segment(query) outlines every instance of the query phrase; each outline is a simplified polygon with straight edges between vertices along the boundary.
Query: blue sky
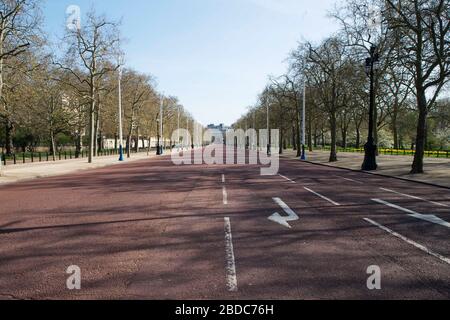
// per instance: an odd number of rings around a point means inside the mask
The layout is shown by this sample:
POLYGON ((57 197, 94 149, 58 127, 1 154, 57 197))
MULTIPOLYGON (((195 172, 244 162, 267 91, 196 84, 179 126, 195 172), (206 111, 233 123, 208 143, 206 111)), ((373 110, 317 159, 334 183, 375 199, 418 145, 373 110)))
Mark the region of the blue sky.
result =
POLYGON ((258 94, 266 83, 269 74, 280 75, 286 70, 285 60, 290 52, 300 40, 318 41, 334 32, 337 28, 336 24, 326 16, 328 11, 333 8, 335 0, 130 0, 47 0, 45 6, 46 28, 51 35, 62 34, 65 23, 65 10, 70 5, 78 5, 84 14, 93 6, 98 13, 104 13, 112 19, 122 19, 122 33, 129 40, 125 45, 127 65, 143 72, 151 73, 156 77, 159 90, 179 97, 180 101, 201 124, 218 123, 231 124, 246 112, 246 107, 255 103, 258 94))

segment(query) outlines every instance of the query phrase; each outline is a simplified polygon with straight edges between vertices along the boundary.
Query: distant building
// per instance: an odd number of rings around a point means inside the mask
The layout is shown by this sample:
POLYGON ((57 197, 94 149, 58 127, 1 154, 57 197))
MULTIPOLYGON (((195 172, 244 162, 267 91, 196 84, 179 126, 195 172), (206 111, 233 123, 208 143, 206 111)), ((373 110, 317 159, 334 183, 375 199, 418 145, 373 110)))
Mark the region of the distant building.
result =
POLYGON ((211 124, 207 126, 207 129, 211 131, 212 133, 211 141, 207 141, 207 142, 216 143, 223 143, 225 142, 226 132, 231 129, 230 127, 223 125, 225 124, 214 125, 216 124, 211 124), (220 141, 217 140, 218 137, 221 137, 220 141))

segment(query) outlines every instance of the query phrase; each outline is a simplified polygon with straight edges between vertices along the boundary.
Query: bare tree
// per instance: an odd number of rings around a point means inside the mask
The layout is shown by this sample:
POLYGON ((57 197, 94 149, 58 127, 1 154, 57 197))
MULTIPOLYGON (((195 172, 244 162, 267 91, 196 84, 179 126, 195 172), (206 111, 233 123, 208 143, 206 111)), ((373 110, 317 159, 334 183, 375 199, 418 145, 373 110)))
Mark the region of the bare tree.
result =
POLYGON ((426 128, 427 116, 445 85, 450 79, 450 0, 386 0, 387 8, 386 15, 390 23, 390 27, 400 35, 402 40, 402 52, 399 56, 403 65, 407 68, 410 74, 414 79, 415 94, 417 102, 418 117, 415 156, 411 171, 411 174, 424 173, 423 164, 426 139, 426 128))
POLYGON ((28 51, 32 45, 36 43, 38 39, 37 34, 40 32, 38 27, 40 22, 40 17, 37 5, 38 2, 34 0, 2 0, 0 3, 0 117, 4 120, 6 135, 6 153, 11 155, 13 146, 12 139, 12 133, 14 129, 14 123, 12 120, 12 113, 5 98, 4 90, 8 83, 7 75, 16 71, 17 58, 28 51))
POLYGON ((99 82, 107 73, 117 70, 120 66, 111 62, 119 49, 119 32, 117 23, 108 21, 105 17, 96 15, 92 10, 87 16, 85 24, 78 30, 69 30, 66 38, 69 45, 66 64, 58 63, 59 67, 71 73, 76 80, 81 84, 85 84, 88 89, 87 96, 89 100, 89 109, 88 113, 89 125, 88 131, 89 141, 88 160, 91 164, 93 160, 96 133, 95 128, 95 117, 97 110, 99 82))

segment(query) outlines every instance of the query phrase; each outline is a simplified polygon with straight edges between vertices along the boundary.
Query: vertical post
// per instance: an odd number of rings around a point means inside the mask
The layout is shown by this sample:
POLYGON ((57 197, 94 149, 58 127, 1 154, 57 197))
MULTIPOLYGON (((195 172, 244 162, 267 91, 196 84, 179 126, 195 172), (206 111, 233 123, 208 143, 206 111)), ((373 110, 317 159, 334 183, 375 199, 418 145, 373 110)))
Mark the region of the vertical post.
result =
POLYGON ((304 79, 303 88, 303 100, 302 119, 302 147, 301 145, 302 151, 301 156, 301 160, 306 160, 306 146, 305 148, 306 140, 306 79, 304 79))
POLYGON ((270 128, 270 124, 269 105, 269 101, 266 102, 267 112, 267 130, 268 136, 267 153, 269 155, 271 155, 271 139, 270 128))
POLYGON ((121 86, 122 70, 122 66, 119 67, 118 87, 118 91, 119 97, 118 105, 119 111, 118 109, 119 117, 118 115, 119 125, 119 161, 124 161, 123 150, 123 138, 122 117, 122 97, 121 86))
POLYGON ((157 146, 157 155, 162 155, 162 151, 163 127, 163 122, 162 124, 163 118, 163 108, 164 98, 164 94, 161 95, 160 108, 160 113, 159 126, 159 130, 157 146))
POLYGON ((178 131, 177 144, 177 149, 179 152, 180 138, 180 131, 179 133, 180 127, 180 106, 178 106, 177 124, 178 131))
POLYGON ((370 96, 369 119, 369 127, 368 140, 365 146, 365 158, 362 166, 362 170, 367 171, 372 171, 377 169, 376 156, 377 147, 374 140, 374 121, 375 101, 374 78, 374 66, 378 59, 377 49, 374 45, 370 51, 370 57, 366 61, 366 66, 370 79, 370 96))

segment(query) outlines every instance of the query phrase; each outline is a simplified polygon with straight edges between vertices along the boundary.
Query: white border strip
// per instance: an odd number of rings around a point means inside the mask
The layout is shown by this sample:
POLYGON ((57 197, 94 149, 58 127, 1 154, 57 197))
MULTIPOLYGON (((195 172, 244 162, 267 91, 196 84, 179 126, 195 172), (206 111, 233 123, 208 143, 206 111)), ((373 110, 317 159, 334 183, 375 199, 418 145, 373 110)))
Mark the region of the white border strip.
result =
POLYGON ((398 238, 412 245, 418 249, 421 250, 426 253, 437 258, 442 261, 450 265, 450 259, 440 254, 433 251, 418 243, 414 241, 409 239, 401 234, 397 233, 390 229, 370 219, 366 218, 364 218, 365 221, 387 232, 393 236, 398 238))
POLYGON ((237 280, 234 251, 232 240, 231 225, 230 218, 225 216, 224 220, 225 238, 226 265, 226 273, 227 271, 226 282, 228 291, 233 292, 238 292, 237 280))
POLYGON ((340 206, 340 204, 320 194, 306 187, 304 187, 304 189, 312 193, 329 202, 335 205, 336 206, 340 206))
POLYGON ((440 206, 446 207, 450 207, 450 206, 445 204, 433 201, 427 200, 417 196, 414 196, 398 192, 390 189, 384 188, 380 188, 381 190, 392 193, 404 196, 405 197, 406 197, 423 201, 427 202, 440 206))

